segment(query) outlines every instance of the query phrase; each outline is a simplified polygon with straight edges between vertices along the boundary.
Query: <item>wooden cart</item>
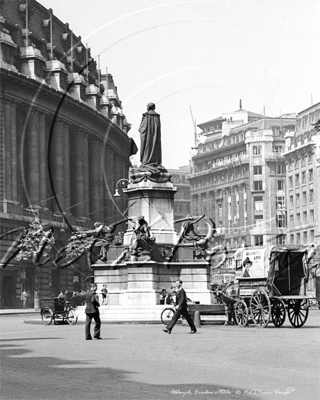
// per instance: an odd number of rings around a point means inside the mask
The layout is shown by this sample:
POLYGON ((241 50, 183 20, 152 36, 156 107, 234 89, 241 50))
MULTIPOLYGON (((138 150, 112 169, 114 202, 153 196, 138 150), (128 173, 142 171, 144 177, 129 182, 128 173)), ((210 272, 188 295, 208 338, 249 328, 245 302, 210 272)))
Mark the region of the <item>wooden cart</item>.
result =
POLYGON ((238 325, 245 325, 251 321, 257 326, 266 327, 271 320, 276 327, 282 327, 287 314, 292 327, 303 327, 308 317, 309 309, 309 303, 306 291, 306 284, 308 280, 308 248, 304 246, 284 246, 276 246, 245 248, 238 249, 234 255, 236 271, 236 279, 238 283, 238 294, 235 299, 235 317, 238 325))

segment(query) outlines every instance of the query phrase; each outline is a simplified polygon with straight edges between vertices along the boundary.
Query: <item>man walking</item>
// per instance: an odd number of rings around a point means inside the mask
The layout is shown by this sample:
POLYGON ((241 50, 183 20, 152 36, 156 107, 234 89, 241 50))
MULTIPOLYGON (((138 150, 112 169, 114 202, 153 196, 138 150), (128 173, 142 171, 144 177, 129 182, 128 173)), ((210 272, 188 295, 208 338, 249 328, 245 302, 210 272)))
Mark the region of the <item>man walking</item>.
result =
POLYGON ((197 332, 196 328, 187 310, 187 297, 185 292, 183 288, 182 287, 182 282, 183 281, 179 280, 176 283, 176 302, 177 304, 175 313, 172 318, 172 319, 165 330, 164 328, 163 331, 171 335, 171 331, 181 315, 186 319, 191 329, 190 334, 193 334, 197 332))
POLYGON ((85 311, 86 315, 85 330, 85 340, 92 340, 90 329, 91 327, 92 317, 95 321, 94 334, 94 339, 101 339, 100 332, 101 323, 99 309, 100 304, 99 303, 99 298, 96 292, 97 288, 97 284, 90 284, 90 290, 86 292, 85 297, 86 306, 85 311))

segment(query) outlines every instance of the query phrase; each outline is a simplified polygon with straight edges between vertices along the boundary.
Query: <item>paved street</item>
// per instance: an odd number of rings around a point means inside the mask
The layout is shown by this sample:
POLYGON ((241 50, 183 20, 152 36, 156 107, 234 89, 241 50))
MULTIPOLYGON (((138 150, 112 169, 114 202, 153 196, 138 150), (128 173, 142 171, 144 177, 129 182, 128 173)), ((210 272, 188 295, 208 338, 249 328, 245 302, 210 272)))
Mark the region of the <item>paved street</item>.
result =
POLYGON ((312 309, 305 327, 294 329, 287 321, 282 328, 269 327, 262 329, 252 327, 242 328, 219 325, 203 325, 195 335, 188 335, 189 327, 177 325, 170 336, 162 332, 163 325, 157 324, 108 324, 104 322, 102 326, 103 340, 84 341, 84 324, 44 326, 40 323, 25 323, 34 321, 35 315, 1 315, 1 398, 5 400, 49 400, 125 399, 144 399, 148 400, 169 399, 268 399, 315 400, 320 392, 319 372, 320 368, 320 310, 312 309))

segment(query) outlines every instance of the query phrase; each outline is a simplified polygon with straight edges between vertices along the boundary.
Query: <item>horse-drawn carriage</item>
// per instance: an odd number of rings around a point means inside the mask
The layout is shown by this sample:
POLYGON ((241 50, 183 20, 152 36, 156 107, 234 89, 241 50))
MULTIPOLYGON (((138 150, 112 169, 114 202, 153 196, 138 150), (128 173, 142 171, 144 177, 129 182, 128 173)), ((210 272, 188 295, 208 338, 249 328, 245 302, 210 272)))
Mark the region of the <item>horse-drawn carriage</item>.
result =
POLYGON ((283 246, 276 246, 242 248, 237 250, 234 256, 236 273, 236 280, 238 284, 237 294, 229 296, 222 294, 226 302, 233 302, 234 315, 237 325, 244 326, 251 322, 260 327, 266 327, 271 320, 276 327, 282 326, 287 314, 292 327, 300 327, 304 325, 308 317, 309 309, 309 303, 306 288, 309 274, 308 265, 308 249, 303 246, 283 246))

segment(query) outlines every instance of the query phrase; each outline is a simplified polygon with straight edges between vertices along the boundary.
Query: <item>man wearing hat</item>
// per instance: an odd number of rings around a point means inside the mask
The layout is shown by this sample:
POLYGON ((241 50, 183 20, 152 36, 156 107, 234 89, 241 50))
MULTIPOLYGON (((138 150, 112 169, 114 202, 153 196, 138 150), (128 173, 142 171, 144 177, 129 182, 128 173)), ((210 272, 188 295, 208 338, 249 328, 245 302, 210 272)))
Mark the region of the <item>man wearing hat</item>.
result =
POLYGON ((95 319, 94 336, 95 339, 101 339, 100 333, 101 323, 99 309, 100 304, 98 295, 96 292, 97 288, 97 284, 90 284, 90 290, 86 292, 85 297, 86 306, 85 311, 86 315, 85 328, 85 340, 92 340, 91 332, 90 331, 92 319, 95 319))

